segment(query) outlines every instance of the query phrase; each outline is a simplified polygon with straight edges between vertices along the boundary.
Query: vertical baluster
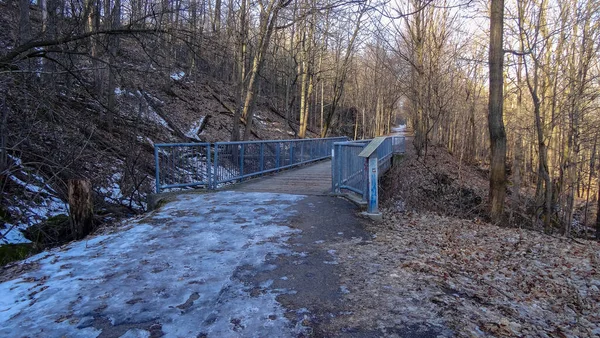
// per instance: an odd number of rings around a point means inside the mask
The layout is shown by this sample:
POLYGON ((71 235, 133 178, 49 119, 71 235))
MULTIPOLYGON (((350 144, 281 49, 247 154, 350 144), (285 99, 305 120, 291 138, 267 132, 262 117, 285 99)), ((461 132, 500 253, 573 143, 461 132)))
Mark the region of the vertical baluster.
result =
POLYGON ((278 170, 281 166, 280 160, 281 148, 282 143, 281 142, 277 142, 276 149, 276 167, 278 170))
POLYGON ((159 147, 155 145, 154 149, 155 161, 155 179, 156 185, 155 189, 156 193, 160 193, 160 174, 159 155, 159 147))
POLYGON ((244 174, 244 157, 245 145, 243 144, 241 144, 240 149, 240 155, 239 159, 240 159, 239 165, 240 171, 239 169, 240 175, 240 181, 243 180, 242 177, 244 174))
POLYGON ((264 142, 261 142, 260 145, 260 172, 262 173, 264 170, 264 142))

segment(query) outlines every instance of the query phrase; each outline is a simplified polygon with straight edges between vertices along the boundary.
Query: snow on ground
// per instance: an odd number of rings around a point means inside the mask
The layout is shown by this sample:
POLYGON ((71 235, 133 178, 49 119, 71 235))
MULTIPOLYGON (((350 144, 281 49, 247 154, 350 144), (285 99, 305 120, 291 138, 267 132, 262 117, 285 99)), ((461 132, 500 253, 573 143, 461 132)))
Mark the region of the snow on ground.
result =
POLYGON ((203 115, 201 118, 193 123, 191 127, 185 134, 185 136, 189 137, 189 138, 201 141, 198 134, 199 130, 202 125, 205 118, 203 115))
POLYGON ((103 197, 106 202, 116 204, 120 204, 126 206, 130 206, 135 209, 140 210, 146 210, 147 204, 134 196, 128 195, 123 194, 121 187, 122 174, 115 168, 113 170, 113 175, 109 178, 107 187, 101 187, 96 191, 103 197))
POLYGON ((174 81, 178 81, 180 80, 185 76, 185 72, 181 71, 177 72, 175 72, 170 75, 171 79, 176 80, 174 81))
POLYGON ((68 213, 68 208, 66 204, 56 196, 56 192, 47 184, 44 178, 39 175, 32 172, 24 171, 21 159, 9 155, 14 164, 12 174, 8 176, 9 180, 22 188, 23 194, 30 196, 34 204, 28 204, 22 199, 17 199, 13 205, 7 207, 12 219, 11 223, 5 223, 3 227, 0 227, 0 245, 6 244, 25 243, 31 242, 25 238, 20 230, 25 229, 32 225, 42 221, 50 217, 68 213))
POLYGON ((405 132, 406 130, 406 125, 399 125, 396 127, 392 127, 392 131, 395 132, 405 132))
POLYGON ((285 241, 297 231, 285 226, 294 213, 288 207, 303 198, 294 195, 259 193, 219 192, 199 195, 183 195, 145 219, 130 222, 129 227, 116 233, 97 236, 37 255, 25 261, 22 266, 36 266, 32 270, 0 285, 0 336, 15 336, 46 337, 50 331, 53 336, 97 337, 107 327, 123 337, 144 337, 157 325, 167 337, 190 337, 205 334, 211 337, 255 336, 270 337, 288 337, 297 335, 284 315, 284 309, 274 298, 281 293, 293 293, 293 290, 270 289, 267 282, 262 293, 251 295, 250 289, 234 277, 237 267, 249 266, 256 270, 276 268, 265 263, 266 256, 292 253, 285 241))
POLYGON ((169 126, 167 122, 153 109, 150 107, 148 107, 147 116, 147 117, 149 120, 161 125, 164 127, 165 127, 170 130, 172 130, 169 126))
POLYGON ((68 207, 65 202, 54 196, 45 194, 40 196, 38 202, 35 206, 26 205, 22 204, 18 206, 11 206, 7 208, 18 221, 11 223, 5 223, 4 228, 0 228, 0 245, 7 244, 26 243, 31 242, 25 238, 20 230, 23 230, 34 224, 38 223, 48 218, 62 214, 68 214, 68 207))

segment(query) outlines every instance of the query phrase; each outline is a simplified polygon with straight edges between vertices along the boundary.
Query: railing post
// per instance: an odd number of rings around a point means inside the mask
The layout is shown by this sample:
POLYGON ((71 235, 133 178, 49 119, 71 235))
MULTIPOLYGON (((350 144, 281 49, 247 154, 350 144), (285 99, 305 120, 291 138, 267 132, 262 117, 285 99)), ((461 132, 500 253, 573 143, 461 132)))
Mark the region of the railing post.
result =
POLYGON ((218 174, 218 158, 219 148, 218 144, 215 144, 214 147, 214 171, 212 181, 212 188, 215 189, 217 188, 218 174))
POLYGON ((245 149, 244 144, 241 144, 240 149, 240 155, 239 157, 240 161, 239 165, 240 173, 240 181, 243 181, 243 177, 244 167, 244 151, 245 149))
POLYGON ((331 149, 331 160, 332 166, 331 164, 332 176, 332 193, 335 193, 334 194, 339 192, 339 185, 337 181, 339 177, 336 172, 337 163, 336 162, 337 159, 339 154, 338 151, 338 147, 339 146, 334 143, 332 148, 331 149))
POLYGON ((207 168, 207 178, 206 176, 207 184, 207 189, 211 189, 212 183, 212 168, 211 161, 210 144, 207 144, 206 147, 207 168))
POLYGON ((344 149, 342 145, 338 145, 336 157, 337 159, 337 174, 336 172, 337 178, 337 188, 336 193, 341 193, 342 177, 343 179, 342 172, 342 168, 344 157, 345 154, 342 154, 344 149))
POLYGON ((264 171, 264 144, 262 141, 260 144, 260 170, 261 172, 264 171))
POLYGON ((368 202, 369 191, 369 159, 365 157, 363 167, 364 165, 363 174, 363 188, 362 201, 366 203, 368 202))
POLYGON ((289 165, 293 165, 294 161, 293 162, 294 154, 294 148, 295 144, 294 142, 290 142, 290 161, 289 165))
POLYGON ((368 158, 368 199, 367 212, 370 214, 379 214, 378 207, 378 158, 376 152, 368 158))
POLYGON ((160 193, 160 176, 159 169, 160 171, 159 162, 159 154, 158 147, 156 146, 154 147, 155 163, 155 172, 156 188, 156 193, 160 193))
POLYGON ((276 151, 276 168, 279 168, 280 166, 280 156, 281 146, 281 142, 277 142, 276 151))

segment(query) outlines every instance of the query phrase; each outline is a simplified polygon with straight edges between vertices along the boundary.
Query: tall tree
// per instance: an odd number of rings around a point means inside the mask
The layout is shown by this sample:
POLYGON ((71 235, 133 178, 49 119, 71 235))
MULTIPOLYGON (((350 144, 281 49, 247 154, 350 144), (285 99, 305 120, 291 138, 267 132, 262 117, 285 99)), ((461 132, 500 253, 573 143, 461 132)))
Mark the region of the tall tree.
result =
POLYGON ((491 154, 490 169, 490 188, 489 193, 490 215, 494 222, 499 222, 503 214, 506 189, 506 174, 505 170, 506 154, 506 134, 503 119, 503 65, 504 61, 503 38, 504 8, 504 0, 491 0, 489 59, 489 92, 488 115, 488 125, 490 137, 491 154))

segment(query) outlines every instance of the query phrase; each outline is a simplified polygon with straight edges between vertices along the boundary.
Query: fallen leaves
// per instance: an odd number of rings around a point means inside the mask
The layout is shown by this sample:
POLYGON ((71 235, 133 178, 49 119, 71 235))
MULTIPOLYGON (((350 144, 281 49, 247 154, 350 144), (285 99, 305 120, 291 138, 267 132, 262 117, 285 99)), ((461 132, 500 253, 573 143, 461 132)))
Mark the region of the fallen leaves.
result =
POLYGON ((455 335, 463 337, 494 336, 588 337, 600 334, 600 277, 597 273, 600 268, 600 244, 592 241, 580 243, 531 231, 498 227, 483 223, 440 216, 428 213, 405 215, 390 209, 384 211, 384 223, 372 229, 376 235, 373 241, 359 245, 355 243, 340 243, 335 248, 345 269, 350 293, 346 297, 356 308, 350 320, 363 325, 385 328, 426 323, 441 330, 449 327, 455 335))

